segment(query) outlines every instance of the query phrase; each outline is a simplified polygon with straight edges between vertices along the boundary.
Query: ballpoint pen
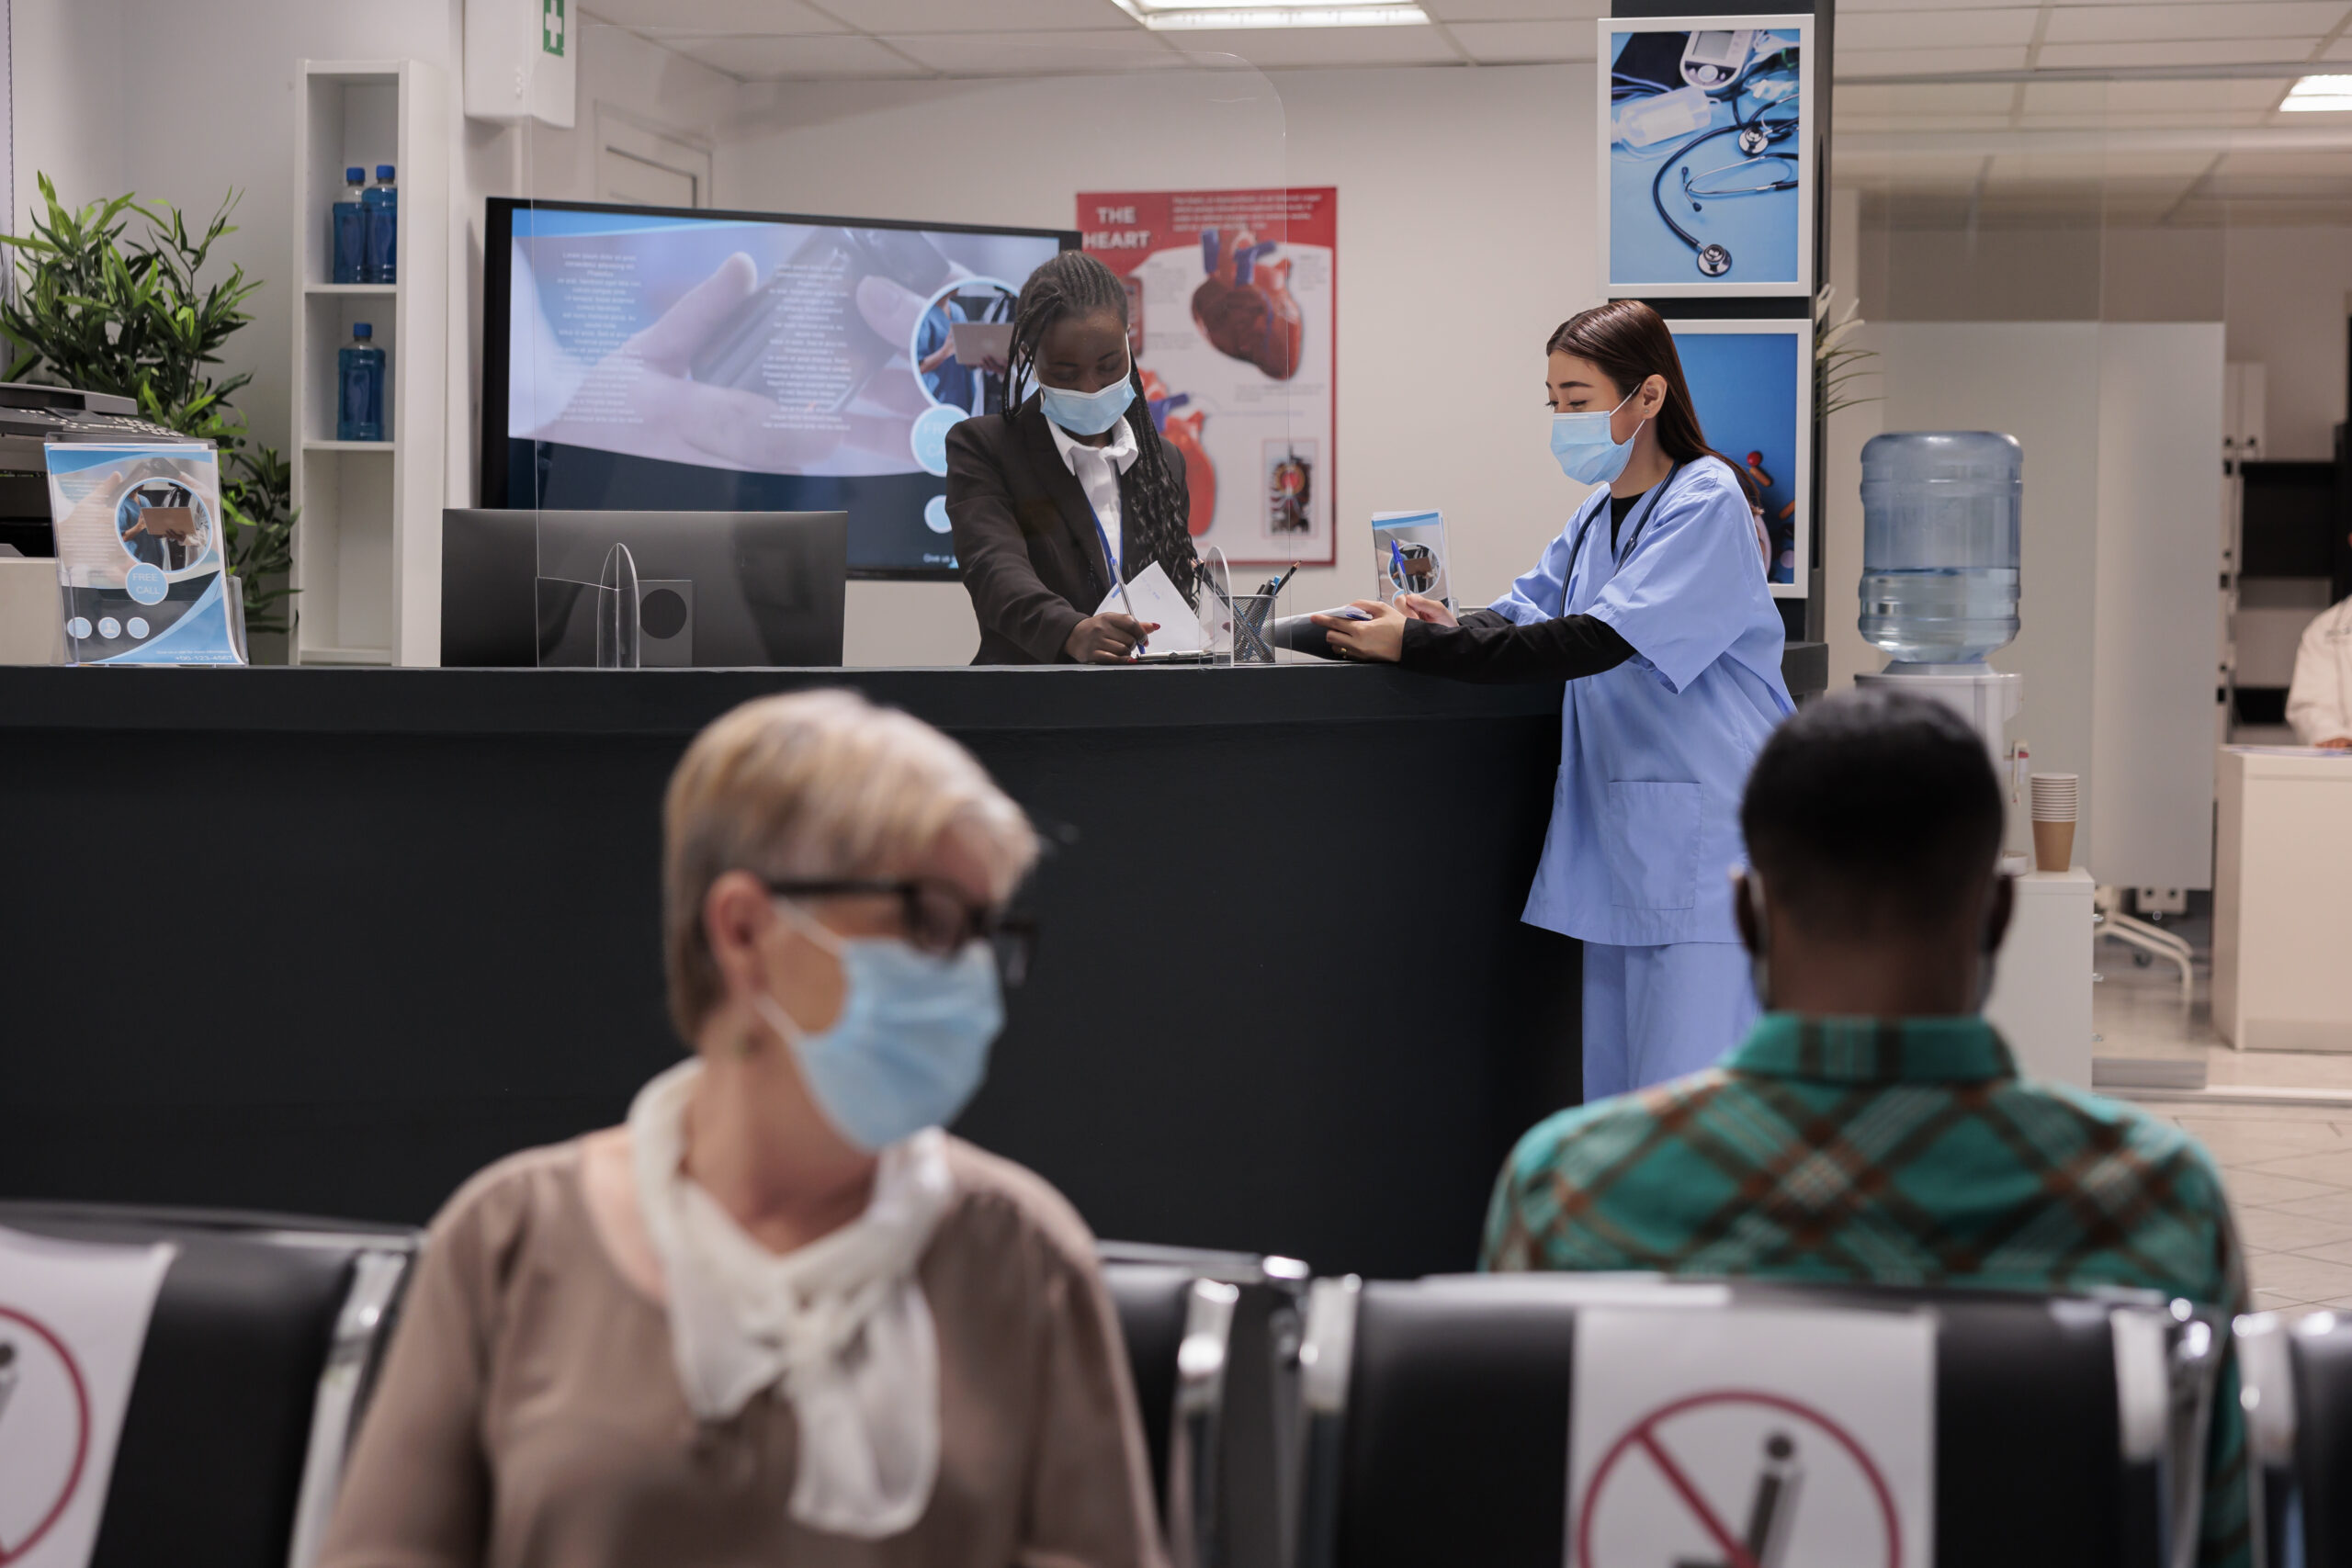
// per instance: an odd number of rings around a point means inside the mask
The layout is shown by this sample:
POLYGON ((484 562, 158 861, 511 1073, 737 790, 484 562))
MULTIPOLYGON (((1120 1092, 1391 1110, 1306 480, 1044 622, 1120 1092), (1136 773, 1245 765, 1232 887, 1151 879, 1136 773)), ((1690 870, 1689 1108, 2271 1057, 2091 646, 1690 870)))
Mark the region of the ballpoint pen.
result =
POLYGON ((1130 619, 1135 621, 1138 628, 1136 649, 1138 654, 1148 652, 1148 639, 1141 631, 1142 621, 1136 614, 1125 578, 1112 551, 1106 530, 1098 515, 1096 519, 1099 536, 1103 546, 1105 562, 1111 572, 1122 603, 1130 619))

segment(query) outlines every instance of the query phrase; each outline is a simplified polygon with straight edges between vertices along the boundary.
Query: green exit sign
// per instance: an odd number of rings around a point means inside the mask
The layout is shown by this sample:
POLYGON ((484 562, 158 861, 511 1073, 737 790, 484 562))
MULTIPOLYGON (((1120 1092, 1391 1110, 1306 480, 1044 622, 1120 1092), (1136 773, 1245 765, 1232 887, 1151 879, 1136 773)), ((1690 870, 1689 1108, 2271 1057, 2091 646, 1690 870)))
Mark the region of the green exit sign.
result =
POLYGON ((542 0, 542 49, 545 53, 560 58, 566 53, 566 38, 565 0, 542 0))

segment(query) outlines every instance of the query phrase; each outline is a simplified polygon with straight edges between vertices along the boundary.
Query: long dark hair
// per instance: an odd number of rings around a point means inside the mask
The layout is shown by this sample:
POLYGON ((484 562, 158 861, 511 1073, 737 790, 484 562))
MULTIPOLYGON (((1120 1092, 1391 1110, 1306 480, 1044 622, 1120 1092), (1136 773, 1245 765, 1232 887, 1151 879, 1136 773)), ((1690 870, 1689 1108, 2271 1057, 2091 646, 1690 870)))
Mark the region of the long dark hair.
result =
POLYGON ((1618 299, 1584 310, 1557 327, 1546 344, 1546 353, 1566 353, 1594 364, 1618 387, 1621 397, 1632 393, 1654 375, 1664 378, 1668 390, 1653 421, 1661 450, 1678 465, 1711 457, 1728 467, 1752 506, 1760 503, 1756 487, 1744 467, 1708 446, 1694 409, 1674 340, 1663 319, 1649 305, 1634 299, 1618 299))
MULTIPOLYGON (((1173 457, 1159 434, 1143 390, 1139 364, 1131 351, 1129 382, 1135 392, 1125 417, 1134 434, 1139 454, 1127 477, 1124 503, 1133 513, 1130 523, 1143 547, 1140 557, 1122 563, 1129 580, 1154 559, 1188 601, 1195 600, 1199 560, 1190 534, 1186 507, 1172 475, 1173 457)), ((1036 356, 1046 333, 1058 321, 1107 310, 1114 312, 1125 328, 1130 323, 1127 289, 1104 263, 1080 251, 1063 251, 1034 270, 1020 291, 1015 310, 1005 384, 1012 389, 1001 412, 1009 423, 1027 400, 1015 400, 1025 381, 1035 381, 1036 356)))

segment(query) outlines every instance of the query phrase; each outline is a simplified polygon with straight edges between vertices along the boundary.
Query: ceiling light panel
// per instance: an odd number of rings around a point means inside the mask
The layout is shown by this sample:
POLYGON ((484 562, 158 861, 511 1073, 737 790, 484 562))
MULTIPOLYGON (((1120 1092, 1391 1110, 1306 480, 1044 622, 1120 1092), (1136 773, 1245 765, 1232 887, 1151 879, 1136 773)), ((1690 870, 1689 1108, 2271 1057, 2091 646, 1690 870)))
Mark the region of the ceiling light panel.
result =
POLYGON ((2352 74, 2316 74, 2303 77, 2294 84, 2279 107, 2282 111, 2303 112, 2335 112, 2352 110, 2352 74))

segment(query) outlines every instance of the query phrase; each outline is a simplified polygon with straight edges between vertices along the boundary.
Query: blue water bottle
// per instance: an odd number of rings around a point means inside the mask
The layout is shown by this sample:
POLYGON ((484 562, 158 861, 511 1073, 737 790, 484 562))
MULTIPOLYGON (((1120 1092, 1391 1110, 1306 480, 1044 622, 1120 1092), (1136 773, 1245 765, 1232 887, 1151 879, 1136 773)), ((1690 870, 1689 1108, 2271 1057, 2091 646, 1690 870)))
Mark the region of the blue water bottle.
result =
POLYGON ((364 201, 368 209, 366 255, 362 282, 390 284, 397 282, 396 262, 397 210, 393 164, 376 165, 377 185, 365 190, 364 201))
POLYGON ((354 284, 362 281, 366 264, 368 213, 365 202, 365 171, 354 165, 345 169, 346 191, 343 198, 331 206, 331 281, 337 284, 354 284))
POLYGON ((383 419, 386 382, 386 355, 372 344, 372 325, 362 321, 353 327, 353 342, 338 351, 338 404, 336 439, 342 441, 379 441, 385 439, 383 419))

